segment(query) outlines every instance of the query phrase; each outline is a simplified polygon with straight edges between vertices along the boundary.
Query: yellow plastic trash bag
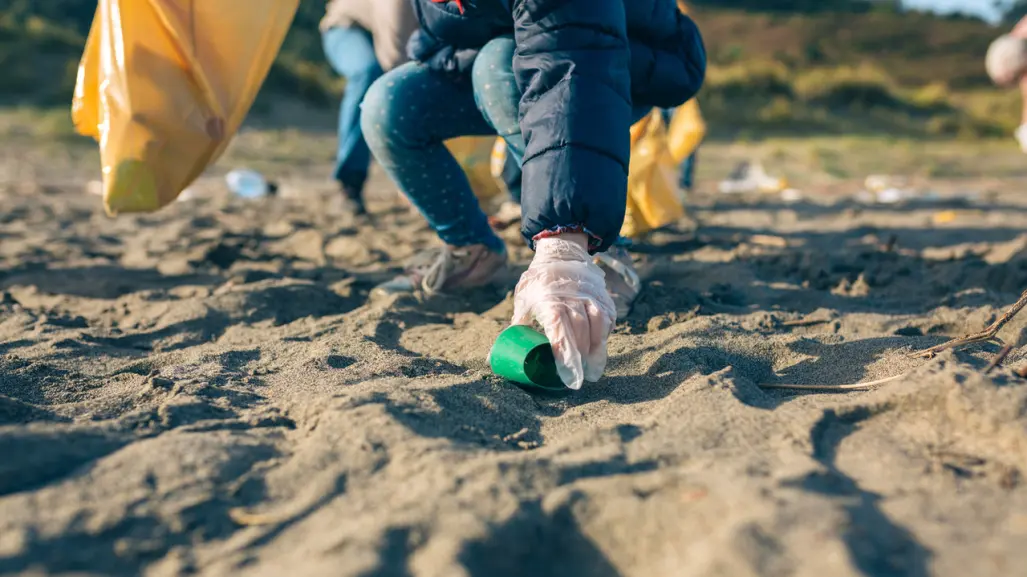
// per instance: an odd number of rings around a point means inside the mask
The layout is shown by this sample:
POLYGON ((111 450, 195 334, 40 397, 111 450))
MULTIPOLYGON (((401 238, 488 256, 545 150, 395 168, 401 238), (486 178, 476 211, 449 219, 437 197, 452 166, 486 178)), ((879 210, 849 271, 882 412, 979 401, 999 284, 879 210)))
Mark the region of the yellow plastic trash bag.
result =
POLYGON ((681 220, 685 215, 684 209, 677 197, 675 184, 677 165, 673 160, 667 145, 667 133, 661 111, 655 110, 631 127, 631 149, 625 221, 621 230, 621 235, 629 238, 638 236, 652 230, 681 220))
POLYGON ((677 108, 671 119, 667 137, 669 149, 673 160, 679 164, 693 153, 700 145, 706 134, 706 126, 697 102, 694 98, 677 108))
POLYGON ((502 137, 497 137, 492 147, 490 161, 490 174, 500 188, 506 191, 506 184, 503 178, 503 173, 506 163, 508 152, 506 142, 502 137))
POLYGON ((170 203, 222 153, 244 119, 279 50, 300 0, 100 0, 80 65, 72 108, 73 121, 78 132, 98 140, 101 152, 104 206, 108 213, 153 211, 170 203))
POLYGON ((496 180, 491 176, 491 158, 495 137, 460 137, 446 141, 446 145, 465 172, 476 196, 483 207, 498 197, 503 192, 496 180))

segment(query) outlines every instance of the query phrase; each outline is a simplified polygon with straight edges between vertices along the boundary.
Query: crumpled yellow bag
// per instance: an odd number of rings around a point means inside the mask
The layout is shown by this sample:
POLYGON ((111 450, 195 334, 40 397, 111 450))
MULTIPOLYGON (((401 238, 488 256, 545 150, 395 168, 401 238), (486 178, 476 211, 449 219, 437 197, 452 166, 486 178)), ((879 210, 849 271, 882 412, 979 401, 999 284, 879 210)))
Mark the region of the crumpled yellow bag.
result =
POLYGON ((242 123, 281 46, 300 0, 100 0, 80 63, 71 114, 77 131, 100 142, 104 206, 108 213, 153 211, 170 203, 221 154, 242 123))
POLYGON ((667 130, 660 110, 654 109, 651 113, 631 127, 631 148, 625 220, 620 235, 630 238, 673 223, 685 217, 685 211, 676 194, 677 163, 673 159, 668 148, 667 130))
POLYGON ((466 174, 476 197, 482 205, 486 205, 504 192, 496 179, 492 177, 491 167, 493 148, 496 137, 489 137, 460 137, 446 141, 446 145, 466 174))
POLYGON ((677 108, 672 117, 668 129, 667 140, 669 150, 674 161, 679 164, 688 157, 698 148, 705 136, 707 128, 699 107, 697 100, 693 98, 677 108))

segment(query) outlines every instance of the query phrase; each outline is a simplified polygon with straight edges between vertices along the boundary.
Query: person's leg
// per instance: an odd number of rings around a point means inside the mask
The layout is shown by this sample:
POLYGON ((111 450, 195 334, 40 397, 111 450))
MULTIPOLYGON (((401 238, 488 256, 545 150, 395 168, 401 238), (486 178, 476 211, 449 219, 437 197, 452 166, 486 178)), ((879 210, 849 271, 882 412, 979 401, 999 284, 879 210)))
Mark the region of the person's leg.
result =
POLYGON ((491 127, 507 142, 508 158, 512 155, 519 166, 523 158, 524 143, 519 124, 519 104, 521 93, 517 85, 512 66, 515 43, 513 36, 504 36, 493 39, 481 49, 475 59, 472 71, 473 94, 475 104, 491 127))
POLYGON ((366 140, 377 161, 448 247, 413 264, 407 274, 378 288, 386 292, 406 292, 422 289, 429 292, 486 284, 506 262, 505 245, 492 229, 474 194, 463 170, 446 147, 444 141, 460 136, 478 136, 495 134, 475 106, 470 81, 453 79, 416 62, 410 62, 390 71, 373 84, 365 97, 362 110, 362 125, 366 140))
POLYGON ((370 161, 370 153, 361 129, 360 116, 360 105, 372 83, 382 75, 382 70, 376 59, 371 35, 364 29, 357 27, 336 27, 325 31, 322 37, 323 47, 328 61, 335 71, 346 79, 346 87, 340 107, 339 122, 339 137, 334 177, 339 181, 347 196, 362 208, 362 190, 367 177, 370 161))
POLYGON ((376 159, 400 190, 425 217, 444 242, 452 246, 484 244, 501 251, 504 245, 489 226, 463 170, 443 143, 458 136, 477 136, 495 134, 474 106, 470 82, 456 81, 421 64, 412 62, 400 66, 381 77, 369 90, 363 103, 362 122, 365 138, 376 159))
MULTIPOLYGON (((519 108, 521 95, 513 70, 513 58, 515 47, 515 42, 512 36, 503 36, 492 40, 480 51, 475 60, 472 73, 475 103, 486 120, 507 143, 507 158, 515 161, 518 168, 522 163, 525 145, 519 122, 519 108)), ((640 120, 653 109, 648 106, 638 106, 633 112, 633 122, 640 120)), ((519 170, 515 173, 511 171, 510 179, 520 184, 519 170)))
POLYGON ((694 177, 698 150, 696 150, 682 162, 680 183, 681 189, 690 190, 694 187, 694 177))

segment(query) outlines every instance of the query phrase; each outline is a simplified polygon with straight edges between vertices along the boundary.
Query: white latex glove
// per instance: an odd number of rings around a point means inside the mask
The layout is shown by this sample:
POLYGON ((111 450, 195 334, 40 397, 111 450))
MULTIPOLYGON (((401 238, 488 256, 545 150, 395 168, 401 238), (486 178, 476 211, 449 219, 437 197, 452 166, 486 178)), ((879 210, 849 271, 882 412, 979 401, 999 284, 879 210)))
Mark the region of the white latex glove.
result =
POLYGON ((1020 145, 1022 151, 1027 153, 1027 124, 1023 124, 1017 128, 1014 134, 1016 139, 1020 145))
POLYGON ((601 378, 607 363, 607 340, 616 320, 615 306, 606 288, 605 274, 593 261, 581 244, 559 236, 537 240, 535 256, 527 271, 523 273, 515 290, 513 325, 528 325, 537 320, 552 345, 559 376, 567 387, 574 390, 580 389, 583 381, 596 382, 601 378))

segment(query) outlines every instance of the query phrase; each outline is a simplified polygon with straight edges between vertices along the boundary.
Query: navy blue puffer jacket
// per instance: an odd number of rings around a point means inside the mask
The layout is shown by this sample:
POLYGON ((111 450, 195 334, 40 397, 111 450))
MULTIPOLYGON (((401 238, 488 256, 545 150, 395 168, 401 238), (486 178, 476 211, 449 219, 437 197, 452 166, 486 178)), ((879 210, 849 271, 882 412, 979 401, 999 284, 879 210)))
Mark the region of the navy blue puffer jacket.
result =
POLYGON ((707 60, 700 33, 691 19, 680 13, 674 0, 432 0, 411 0, 421 27, 408 44, 411 58, 451 74, 468 73, 477 51, 493 38, 513 33, 517 45, 513 66, 522 94, 520 106, 521 127, 526 143, 522 181, 522 231, 529 241, 548 231, 584 228, 591 236, 594 250, 604 250, 616 239, 624 218, 630 148, 629 131, 633 107, 676 107, 694 96, 703 82, 707 60))

